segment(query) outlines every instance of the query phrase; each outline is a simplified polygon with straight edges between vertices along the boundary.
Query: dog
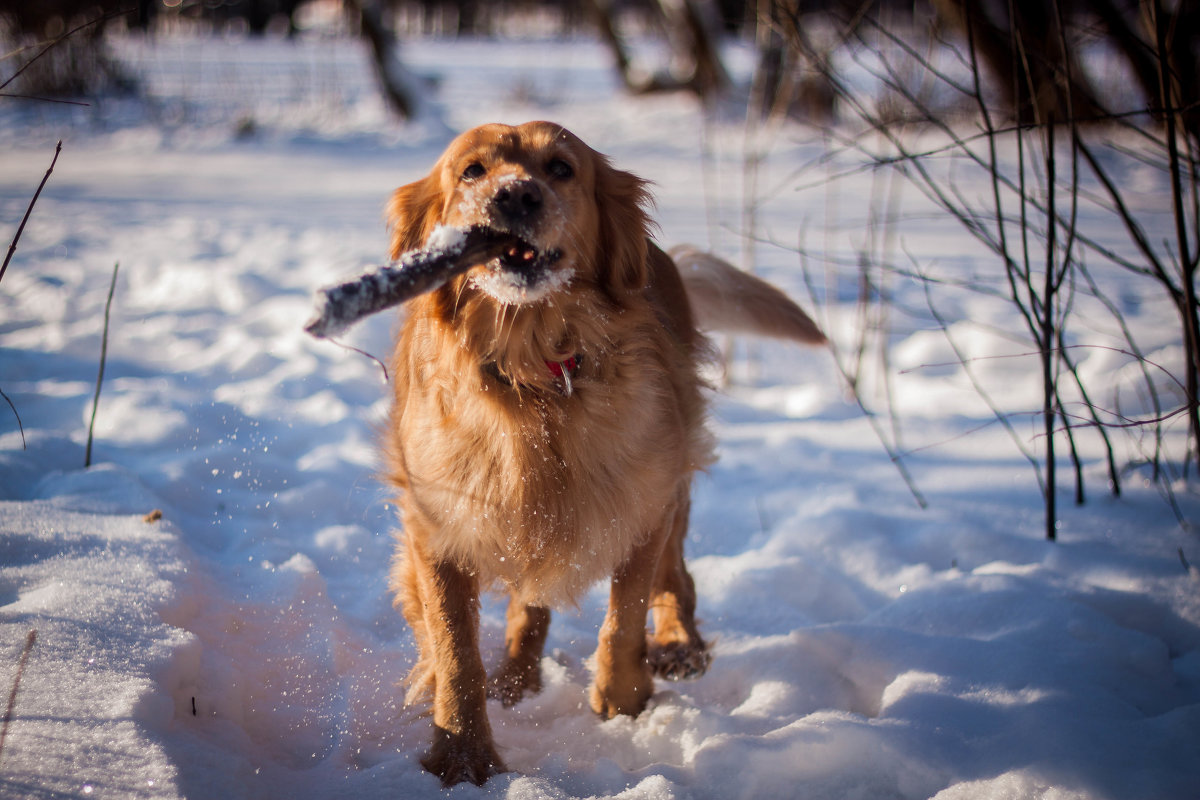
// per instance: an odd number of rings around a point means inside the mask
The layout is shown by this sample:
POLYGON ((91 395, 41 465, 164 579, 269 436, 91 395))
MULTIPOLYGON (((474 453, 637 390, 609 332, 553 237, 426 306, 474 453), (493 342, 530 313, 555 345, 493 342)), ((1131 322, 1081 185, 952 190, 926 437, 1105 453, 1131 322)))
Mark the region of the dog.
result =
POLYGON ((425 244, 437 228, 482 226, 512 238, 501 254, 471 268, 436 290, 408 301, 391 360, 394 396, 384 438, 385 478, 397 488, 401 527, 389 584, 419 647, 406 702, 431 699, 434 740, 421 764, 449 786, 466 780, 478 785, 506 769, 493 740, 486 709, 489 696, 509 707, 540 688, 539 665, 553 607, 570 603, 597 580, 611 579, 610 598, 593 661, 590 707, 603 718, 640 713, 652 695, 655 676, 673 680, 698 676, 708 668, 711 654, 695 623, 696 591, 683 559, 691 477, 714 460, 714 441, 705 426, 705 385, 699 370, 712 351, 698 327, 755 332, 815 344, 825 340, 817 325, 777 289, 693 247, 666 253, 653 243, 648 182, 618 168, 559 124, 532 122, 518 126, 484 125, 454 139, 427 176, 395 191, 387 206, 393 258, 425 244), (479 593, 493 588, 509 592, 503 662, 487 674, 479 649, 479 593))

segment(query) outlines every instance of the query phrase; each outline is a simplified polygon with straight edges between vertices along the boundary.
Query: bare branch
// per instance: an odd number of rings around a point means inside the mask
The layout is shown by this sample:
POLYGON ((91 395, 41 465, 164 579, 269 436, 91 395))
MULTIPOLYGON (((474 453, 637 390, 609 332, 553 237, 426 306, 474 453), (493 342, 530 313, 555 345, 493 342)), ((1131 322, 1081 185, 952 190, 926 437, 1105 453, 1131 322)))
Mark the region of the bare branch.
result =
POLYGON ((15 405, 9 397, 0 389, 0 396, 6 401, 17 420, 22 442, 22 448, 23 450, 27 449, 27 446, 24 433, 22 421, 15 405))
POLYGON ((104 313, 104 323, 99 367, 88 432, 87 443, 85 453, 85 468, 90 467, 91 463, 94 428, 103 379, 106 365, 107 347, 111 308, 117 281, 119 266, 119 261, 114 266, 104 313))
POLYGON ((19 240, 29 219, 33 209, 54 168, 62 148, 62 140, 57 143, 54 155, 50 165, 42 179, 30 202, 28 207, 8 250, 7 254, 0 268, 0 279, 1 281, 15 252, 19 240))
POLYGON ((37 629, 31 629, 27 635, 18 663, 7 705, 0 730, 0 756, 2 756, 4 743, 6 739, 9 727, 13 717, 20 684, 31 652, 37 640, 37 629))

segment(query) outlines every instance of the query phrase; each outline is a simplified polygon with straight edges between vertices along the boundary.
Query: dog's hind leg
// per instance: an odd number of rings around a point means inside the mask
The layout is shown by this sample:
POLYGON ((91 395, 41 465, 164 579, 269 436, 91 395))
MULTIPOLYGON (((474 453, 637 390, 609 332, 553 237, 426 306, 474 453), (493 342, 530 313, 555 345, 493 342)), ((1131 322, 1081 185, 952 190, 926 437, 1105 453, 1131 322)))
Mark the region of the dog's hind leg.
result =
POLYGON ((686 536, 690 506, 689 485, 681 486, 669 537, 659 560, 651 595, 651 606, 654 622, 654 633, 648 637, 647 658, 656 675, 669 680, 678 680, 698 677, 706 671, 711 661, 711 655, 697 628, 695 621, 696 595, 693 579, 688 572, 684 560, 684 540, 686 536))
POLYGON ((506 630, 505 657, 500 666, 488 678, 488 696, 498 699, 507 707, 515 705, 527 694, 537 693, 541 688, 540 660, 546 639, 551 615, 547 608, 526 604, 517 592, 513 592, 508 605, 506 630))
POLYGON ((656 532, 647 541, 637 546, 612 578, 609 605, 601 631, 594 659, 595 675, 590 694, 590 706, 598 714, 609 719, 621 714, 635 716, 640 713, 653 693, 653 674, 646 659, 647 645, 645 633, 648 603, 659 555, 664 544, 661 530, 656 532))

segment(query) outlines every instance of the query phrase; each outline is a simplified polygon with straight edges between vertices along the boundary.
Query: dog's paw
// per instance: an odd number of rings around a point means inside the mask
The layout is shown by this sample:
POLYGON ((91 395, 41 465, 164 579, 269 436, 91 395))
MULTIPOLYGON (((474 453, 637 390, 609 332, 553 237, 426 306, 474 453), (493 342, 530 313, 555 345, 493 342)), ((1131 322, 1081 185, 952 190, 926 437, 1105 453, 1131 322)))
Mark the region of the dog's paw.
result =
POLYGON ((489 737, 481 740, 477 737, 455 734, 439 729, 435 735, 434 745, 421 763, 424 768, 440 778, 445 788, 464 782, 469 782, 481 787, 491 776, 507 771, 489 737))
POLYGON ((541 689, 541 676, 539 664, 525 665, 506 659, 502 665, 488 677, 487 692, 489 698, 500 700, 505 708, 514 706, 526 696, 538 693, 541 689))
POLYGON ((651 668, 656 676, 673 681, 694 679, 699 677, 706 672, 713 659, 704 642, 672 642, 664 645, 650 641, 648 648, 647 658, 651 668))
POLYGON ((634 680, 597 682, 592 685, 590 692, 590 705, 594 712, 608 720, 620 715, 637 716, 645 707, 653 693, 653 677, 647 669, 634 680))

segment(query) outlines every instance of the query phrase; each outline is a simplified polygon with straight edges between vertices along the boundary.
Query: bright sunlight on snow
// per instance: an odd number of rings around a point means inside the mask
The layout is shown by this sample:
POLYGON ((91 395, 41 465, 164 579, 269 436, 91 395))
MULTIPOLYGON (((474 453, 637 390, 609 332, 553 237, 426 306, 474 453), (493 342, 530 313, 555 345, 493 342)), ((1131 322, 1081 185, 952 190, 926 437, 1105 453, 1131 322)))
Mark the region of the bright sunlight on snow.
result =
MULTIPOLYGON (((836 350, 737 340, 717 342, 728 357, 711 405, 721 460, 697 481, 689 546, 703 632, 715 643, 712 670, 695 682, 662 683, 642 716, 602 721, 587 708, 586 686, 607 587, 555 616, 542 666, 544 691, 512 708, 488 708, 508 773, 448 795, 522 800, 735 798, 1006 800, 1014 798, 1200 798, 1200 565, 1195 478, 1156 477, 1145 461, 1154 437, 1138 428, 1114 431, 1123 492, 1109 494, 1105 458, 1090 432, 1079 434, 1088 501, 1073 505, 1066 449, 1061 450, 1058 540, 1046 541, 1035 461, 1044 455, 1036 365, 1013 306, 969 284, 999 280, 991 254, 902 179, 824 156, 831 139, 797 123, 762 132, 758 182, 746 182, 744 109, 703 108, 687 95, 631 97, 620 89, 605 50, 592 40, 414 40, 403 51, 414 71, 438 77, 438 116, 407 127, 388 118, 359 43, 338 37, 256 41, 181 35, 115 40, 119 57, 142 75, 147 102, 116 98, 87 109, 1 100, 0 218, 10 239, 62 138, 61 154, 0 287, 0 388, 12 403, 0 402, 0 690, 18 689, 0 754, 0 796, 16 798, 403 798, 441 795, 439 781, 421 768, 430 721, 401 702, 415 647, 385 588, 395 517, 374 470, 388 391, 378 363, 303 332, 315 291, 385 261, 383 206, 393 188, 424 175, 455 131, 488 121, 558 120, 623 167, 653 181, 663 245, 692 241, 735 260, 752 251, 755 269, 813 311, 836 350), (884 195, 898 212, 886 360, 874 345, 863 348, 859 407, 838 366, 854 362, 864 324, 857 258, 877 248, 868 219, 884 195), (119 261, 91 468, 83 463, 109 285, 119 261), (754 237, 743 230, 746 186, 757 192, 754 237), (880 440, 888 441, 913 483, 912 491, 880 440)), ((1125 416, 1148 412, 1141 368, 1121 351, 1119 324, 1079 289, 1078 367, 1125 416)), ((1182 357, 1168 297, 1124 270, 1093 264, 1151 362, 1170 370, 1182 357)), ((385 357, 395 311, 360 322, 343 341, 385 357)), ((484 660, 495 664, 503 644, 504 605, 493 597, 483 607, 484 660)), ((1155 170, 1135 162, 1125 183, 1148 209, 1165 202, 1155 170)), ((1186 432, 1181 419, 1163 434, 1171 469, 1180 469, 1186 432)), ((751 54, 733 47, 728 63, 746 83, 751 54)))

